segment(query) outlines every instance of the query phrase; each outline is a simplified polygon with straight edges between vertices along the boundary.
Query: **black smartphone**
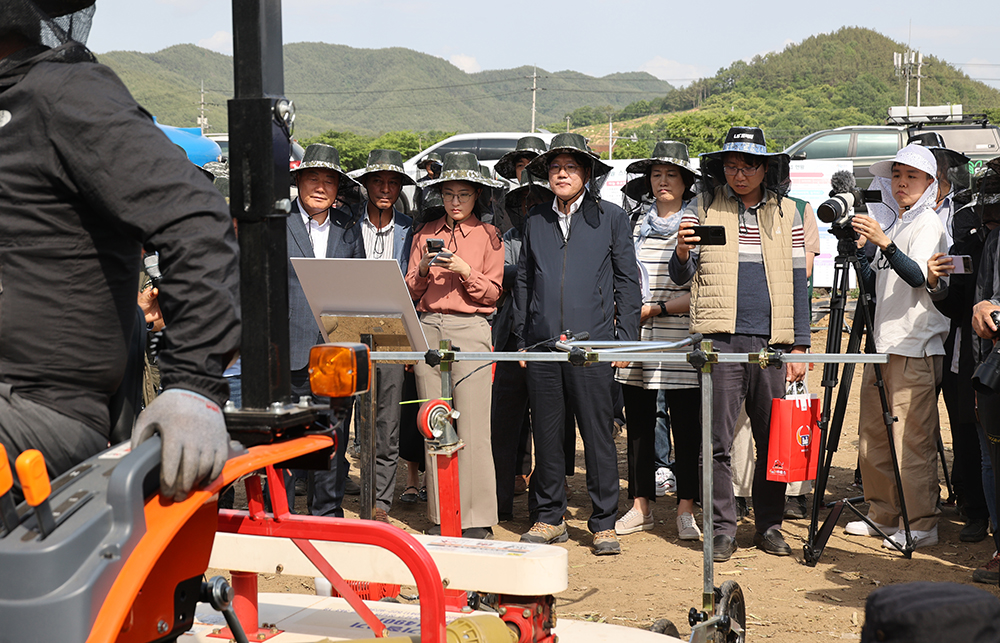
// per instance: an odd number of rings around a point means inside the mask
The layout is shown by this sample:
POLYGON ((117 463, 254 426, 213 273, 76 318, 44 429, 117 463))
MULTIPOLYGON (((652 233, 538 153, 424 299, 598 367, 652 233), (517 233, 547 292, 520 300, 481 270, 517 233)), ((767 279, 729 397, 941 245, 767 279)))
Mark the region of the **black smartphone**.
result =
POLYGON ((440 252, 444 247, 444 241, 441 239, 432 238, 427 240, 427 252, 432 253, 440 252))
POLYGON ((720 225, 698 225, 690 228, 693 232, 694 236, 698 236, 700 240, 697 245, 726 245, 726 236, 725 227, 720 225))

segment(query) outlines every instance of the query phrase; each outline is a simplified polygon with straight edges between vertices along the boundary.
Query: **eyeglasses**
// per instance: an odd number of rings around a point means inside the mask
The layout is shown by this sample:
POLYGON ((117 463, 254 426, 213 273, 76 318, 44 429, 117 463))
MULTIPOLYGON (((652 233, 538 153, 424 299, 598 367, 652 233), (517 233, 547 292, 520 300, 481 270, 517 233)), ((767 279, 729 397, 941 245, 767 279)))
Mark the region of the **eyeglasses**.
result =
POLYGON ((575 174, 581 172, 581 168, 578 164, 569 163, 564 165, 554 164, 549 165, 548 172, 551 174, 558 174, 562 171, 564 171, 568 174, 575 174))
POLYGON ((739 167, 724 165, 723 170, 726 176, 736 176, 737 174, 741 174, 746 178, 752 177, 760 170, 762 166, 755 166, 739 167))
POLYGON ((452 192, 442 192, 442 197, 445 202, 450 202, 456 199, 463 204, 469 202, 476 194, 469 192, 454 193, 452 192))

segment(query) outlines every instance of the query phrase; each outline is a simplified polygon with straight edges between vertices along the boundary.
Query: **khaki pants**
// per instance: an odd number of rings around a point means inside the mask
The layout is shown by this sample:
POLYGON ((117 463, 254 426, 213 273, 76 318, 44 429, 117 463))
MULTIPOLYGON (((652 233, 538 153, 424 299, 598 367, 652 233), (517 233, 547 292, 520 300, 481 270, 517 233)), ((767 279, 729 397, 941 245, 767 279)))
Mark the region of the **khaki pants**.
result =
MULTIPOLYGON (((746 411, 742 409, 739 417, 731 451, 734 493, 739 497, 750 497, 752 493, 752 484, 756 458, 752 433, 749 420, 746 411)), ((806 495, 812 491, 812 481, 787 483, 786 496, 795 496, 806 495)))
MULTIPOLYGON (((452 406, 461 413, 457 423, 457 431, 465 446, 458 453, 462 527, 466 529, 476 527, 491 527, 497 524, 497 505, 495 472, 491 442, 491 415, 492 383, 491 369, 485 368, 455 386, 452 406)), ((423 313, 420 319, 429 346, 437 348, 441 339, 450 339, 453 345, 467 352, 488 352, 492 350, 490 326, 482 315, 423 313)), ((419 399, 441 397, 440 369, 421 362, 414 366, 419 399)), ((427 466, 428 514, 431 521, 440 525, 436 464, 428 457, 427 466)), ((453 364, 452 377, 453 386, 483 364, 479 362, 460 361, 453 364)))
MULTIPOLYGON (((910 358, 889 354, 889 361, 882 370, 890 413, 899 420, 893 424, 893 437, 898 460, 904 497, 911 530, 926 531, 936 526, 940 511, 937 506, 940 491, 937 475, 937 446, 939 427, 936 386, 941 377, 943 356, 930 356, 923 358, 910 358)), ((870 503, 869 518, 879 525, 902 527, 899 494, 895 482, 887 434, 883 419, 878 389, 874 386, 874 366, 865 365, 860 397, 859 454, 866 501, 870 503)))

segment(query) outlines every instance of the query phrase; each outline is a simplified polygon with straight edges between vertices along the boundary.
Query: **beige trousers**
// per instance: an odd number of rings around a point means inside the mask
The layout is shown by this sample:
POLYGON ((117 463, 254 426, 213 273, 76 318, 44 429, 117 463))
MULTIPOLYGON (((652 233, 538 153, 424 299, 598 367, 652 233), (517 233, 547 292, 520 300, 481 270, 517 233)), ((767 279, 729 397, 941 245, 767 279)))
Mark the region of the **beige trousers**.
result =
MULTIPOLYGON (((457 432, 465 446, 458 454, 462 528, 491 527, 497 524, 497 505, 495 471, 492 454, 491 437, 492 370, 488 366, 461 382, 454 390, 452 405, 460 414, 457 424, 457 432)), ((490 326, 482 315, 423 313, 420 319, 429 347, 437 348, 441 339, 449 339, 455 347, 468 352, 488 352, 492 350, 490 326)), ((421 362, 415 365, 416 382, 420 399, 441 397, 440 369, 421 362)), ((427 456, 428 517, 436 524, 440 524, 436 464, 427 456)), ((453 386, 484 363, 479 362, 459 361, 453 364, 452 377, 453 386)))
MULTIPOLYGON (((923 358, 910 358, 889 354, 889 363, 882 367, 885 390, 891 414, 899 420, 893 424, 893 436, 907 512, 912 531, 928 531, 937 524, 939 490, 937 463, 937 443, 940 430, 936 390, 942 372, 943 356, 930 356, 923 358)), ((866 501, 870 503, 868 518, 881 525, 902 527, 898 492, 894 477, 886 429, 883 420, 878 389, 874 386, 874 365, 865 365, 860 397, 859 454, 866 501)))

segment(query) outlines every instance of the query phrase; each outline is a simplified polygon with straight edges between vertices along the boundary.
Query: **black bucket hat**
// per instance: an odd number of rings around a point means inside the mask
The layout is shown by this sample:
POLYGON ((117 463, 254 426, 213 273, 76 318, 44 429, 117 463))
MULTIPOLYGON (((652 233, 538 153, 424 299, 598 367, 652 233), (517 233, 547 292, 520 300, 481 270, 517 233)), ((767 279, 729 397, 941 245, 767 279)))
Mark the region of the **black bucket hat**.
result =
POLYGON ((960 152, 947 148, 946 144, 942 136, 937 131, 929 131, 915 134, 908 139, 907 145, 914 144, 919 144, 931 150, 935 157, 939 166, 944 165, 949 168, 960 168, 967 165, 971 159, 968 156, 960 152))
POLYGON ((400 176, 403 185, 416 185, 415 180, 405 172, 400 151, 385 149, 375 149, 370 152, 368 158, 366 166, 359 171, 352 172, 352 176, 360 183, 364 184, 364 178, 369 175, 378 172, 386 171, 394 173, 400 176))
POLYGON ((443 159, 441 175, 437 178, 423 183, 424 188, 435 186, 448 181, 464 181, 478 184, 487 188, 501 188, 505 186, 502 182, 484 176, 480 169, 479 161, 475 154, 468 152, 448 152, 443 159))
POLYGON ((302 160, 299 166, 290 171, 294 174, 309 169, 329 169, 337 173, 341 178, 341 188, 350 187, 359 187, 357 181, 344 171, 339 164, 339 153, 336 148, 325 144, 316 143, 309 145, 306 149, 302 160))
POLYGON ((547 181, 543 181, 532 177, 528 174, 522 172, 520 184, 509 191, 505 198, 505 204, 509 210, 513 210, 519 213, 528 196, 533 193, 538 195, 545 200, 550 201, 554 200, 554 194, 549 187, 547 181))
POLYGON ((80 11, 94 5, 96 0, 35 0, 36 6, 47 15, 52 18, 63 16, 80 11))
POLYGON ((725 184, 726 180, 722 165, 723 156, 730 152, 746 154, 757 157, 768 163, 767 173, 764 182, 766 188, 784 195, 790 185, 790 156, 782 152, 768 153, 763 131, 757 127, 735 126, 728 131, 722 150, 700 155, 702 177, 714 180, 718 184, 725 184))
POLYGON ((591 163, 591 182, 611 172, 611 166, 604 163, 589 148, 584 137, 578 133, 568 132, 558 134, 554 137, 547 151, 541 154, 529 163, 526 169, 534 176, 544 180, 548 180, 548 166, 552 158, 562 154, 572 154, 591 163))
POLYGON ((524 159, 532 160, 547 151, 547 146, 544 141, 539 137, 532 135, 520 138, 517 142, 514 150, 506 153, 498 160, 495 166, 495 170, 498 175, 511 181, 517 181, 515 170, 515 166, 519 160, 524 159))
POLYGON ((694 197, 694 184, 701 172, 694 166, 690 159, 687 146, 683 143, 675 141, 661 141, 656 144, 652 153, 651 157, 636 161, 627 166, 626 171, 630 174, 642 174, 630 180, 622 187, 622 192, 632 200, 638 201, 645 197, 651 196, 651 187, 649 181, 649 173, 653 165, 664 164, 673 165, 681 169, 689 179, 689 185, 682 196, 685 200, 694 197))

